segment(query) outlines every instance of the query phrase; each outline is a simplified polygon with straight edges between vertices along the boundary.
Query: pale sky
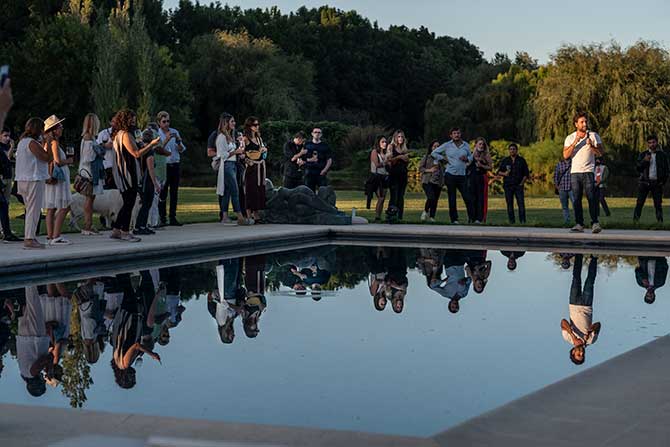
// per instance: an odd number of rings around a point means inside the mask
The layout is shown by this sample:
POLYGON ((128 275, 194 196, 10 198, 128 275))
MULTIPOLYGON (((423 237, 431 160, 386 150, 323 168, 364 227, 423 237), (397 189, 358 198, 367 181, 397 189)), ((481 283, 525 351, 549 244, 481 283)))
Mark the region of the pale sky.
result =
MULTIPOLYGON (((625 47, 641 39, 657 41, 666 48, 670 48, 670 0, 596 0, 586 1, 566 0, 558 1, 524 0, 509 1, 495 0, 417 0, 413 1, 403 0, 239 0, 226 3, 247 8, 278 6, 285 13, 301 6, 316 7, 326 4, 344 10, 354 9, 372 22, 376 21, 385 28, 392 24, 417 28, 422 25, 439 35, 465 38, 480 48, 488 60, 497 52, 507 53, 512 58, 516 51, 526 51, 543 63, 563 43, 585 43, 615 40, 625 47)), ((179 0, 164 0, 164 7, 175 8, 179 0)), ((200 4, 210 3, 205 0, 200 4)))

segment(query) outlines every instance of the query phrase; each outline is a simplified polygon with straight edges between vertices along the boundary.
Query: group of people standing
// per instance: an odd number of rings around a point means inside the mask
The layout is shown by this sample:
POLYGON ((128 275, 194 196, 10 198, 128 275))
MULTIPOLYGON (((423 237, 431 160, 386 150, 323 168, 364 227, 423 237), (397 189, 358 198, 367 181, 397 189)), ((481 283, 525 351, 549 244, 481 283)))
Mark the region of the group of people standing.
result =
MULTIPOLYGON (((442 145, 439 141, 431 141, 419 164, 422 188, 427 196, 420 220, 434 222, 442 189, 446 186, 448 197, 449 215, 451 223, 458 224, 457 192, 466 204, 468 223, 484 223, 487 217, 489 176, 494 170, 493 161, 486 140, 480 137, 475 140, 474 150, 470 149, 469 143, 463 139, 460 128, 453 128, 450 132, 451 139, 442 145)), ((373 194, 378 198, 375 208, 376 220, 381 222, 387 188, 390 192, 390 198, 386 214, 389 221, 402 219, 404 210, 404 197, 408 182, 408 172, 409 156, 405 134, 401 131, 396 131, 389 144, 384 136, 378 136, 370 155, 370 174, 366 184, 369 208, 373 194)), ((510 156, 502 160, 495 175, 502 177, 510 223, 515 223, 514 200, 517 200, 520 222, 524 223, 526 219, 523 187, 529 176, 529 170, 526 161, 518 153, 518 146, 514 142, 508 146, 510 156)))
POLYGON ((169 225, 180 226, 176 218, 180 172, 180 156, 186 149, 178 131, 170 127, 170 115, 163 110, 157 114, 156 121, 142 131, 137 126, 137 115, 132 110, 124 109, 116 113, 111 120, 109 128, 101 129, 100 119, 93 113, 86 114, 83 122, 76 175, 72 183, 70 176, 70 166, 75 164, 75 153, 73 145, 63 149, 63 119, 53 115, 44 120, 34 117, 28 120, 16 147, 8 129, 3 129, 1 143, 8 148, 0 151, 0 166, 2 170, 3 199, 0 206, 0 217, 5 242, 21 241, 12 232, 9 224, 8 205, 11 191, 26 208, 23 244, 25 249, 41 249, 46 246, 37 240, 43 210, 46 210, 47 246, 68 245, 72 243, 62 235, 62 226, 73 202, 72 186, 83 198, 84 227, 81 235, 91 236, 101 234, 92 226, 95 197, 105 194, 119 195, 122 205, 112 224, 111 239, 130 242, 140 242, 138 235, 154 234, 148 223, 150 211, 154 207, 158 218, 153 227, 169 225), (138 195, 141 200, 134 231, 130 232, 133 211, 138 195), (170 194, 170 211, 168 224, 166 200, 170 194), (13 191, 8 183, 14 178, 13 191))

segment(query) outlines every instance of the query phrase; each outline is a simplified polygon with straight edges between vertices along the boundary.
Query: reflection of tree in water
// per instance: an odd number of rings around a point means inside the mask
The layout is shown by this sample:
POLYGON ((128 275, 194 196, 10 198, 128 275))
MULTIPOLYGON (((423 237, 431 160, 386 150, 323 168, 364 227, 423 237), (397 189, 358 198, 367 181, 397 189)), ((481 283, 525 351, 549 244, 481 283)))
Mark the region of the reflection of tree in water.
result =
POLYGON ((70 337, 68 347, 63 353, 62 364, 63 368, 62 387, 61 392, 70 399, 70 405, 74 408, 81 408, 87 399, 86 392, 90 387, 93 381, 90 375, 90 367, 85 358, 84 351, 84 344, 81 335, 79 309, 76 300, 72 297, 72 309, 70 317, 70 337))
MULTIPOLYGON (((598 258, 598 268, 605 269, 610 273, 617 271, 619 266, 633 267, 637 267, 638 263, 638 257, 634 256, 604 255, 599 253, 598 258)), ((561 253, 551 253, 547 255, 547 260, 554 263, 560 270, 563 258, 561 253)), ((571 266, 572 268, 574 258, 571 258, 571 266)), ((591 256, 585 253, 584 257, 591 256)))

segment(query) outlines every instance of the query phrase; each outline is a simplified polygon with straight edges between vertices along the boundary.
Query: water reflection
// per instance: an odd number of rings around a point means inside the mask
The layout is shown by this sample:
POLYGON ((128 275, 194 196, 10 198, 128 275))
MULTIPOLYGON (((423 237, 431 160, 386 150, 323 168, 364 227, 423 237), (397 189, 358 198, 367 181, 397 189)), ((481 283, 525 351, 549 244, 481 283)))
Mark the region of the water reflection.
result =
MULTIPOLYGON (((167 347, 173 338, 190 336, 179 328, 182 321, 206 308, 209 337, 198 339, 197 344, 219 339, 228 353, 240 345, 245 350, 260 342, 250 339, 263 338, 271 313, 280 312, 285 300, 301 300, 311 306, 320 306, 337 299, 342 290, 362 286, 366 307, 375 315, 391 308, 389 318, 400 321, 408 318, 408 308, 428 308, 443 315, 456 314, 482 301, 478 296, 484 293, 499 300, 513 300, 515 296, 502 293, 498 282, 514 281, 516 293, 538 294, 544 285, 527 286, 528 281, 511 278, 533 268, 530 254, 521 269, 518 264, 526 252, 420 248, 408 249, 393 247, 340 247, 326 246, 284 253, 251 256, 189 266, 151 269, 89 279, 75 283, 53 283, 0 292, 0 379, 9 359, 15 361, 26 392, 38 398, 59 389, 73 407, 84 406, 93 382, 91 365, 102 363, 115 390, 146 388, 152 383, 141 368, 143 360, 162 368, 162 355, 173 365, 187 359, 171 359, 167 347), (444 299, 442 307, 435 307, 440 298, 444 299), (235 344, 236 333, 244 337, 235 344)), ((664 257, 598 257, 584 254, 558 253, 550 256, 556 275, 572 274, 569 289, 561 288, 563 313, 568 300, 568 314, 553 313, 554 322, 560 320, 562 338, 570 345, 569 358, 576 366, 586 363, 586 352, 598 341, 603 325, 594 319, 594 300, 599 267, 608 269, 621 263, 629 265, 638 286, 644 288, 644 302, 651 304, 667 280, 668 264, 664 257)), ((293 317, 296 324, 305 316, 295 313, 293 317)), ((195 346, 189 355, 199 355, 195 346)), ((564 356, 555 362, 568 362, 564 356)))

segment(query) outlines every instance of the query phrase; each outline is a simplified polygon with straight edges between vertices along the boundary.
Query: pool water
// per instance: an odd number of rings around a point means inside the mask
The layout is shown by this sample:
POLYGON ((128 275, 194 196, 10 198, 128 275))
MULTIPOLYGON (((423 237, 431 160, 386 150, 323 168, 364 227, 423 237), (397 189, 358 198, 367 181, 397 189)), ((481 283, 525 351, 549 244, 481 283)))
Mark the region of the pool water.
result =
MULTIPOLYGON (((59 383, 47 384, 44 393, 33 398, 20 374, 17 349, 21 352, 19 314, 27 315, 27 302, 50 306, 45 284, 0 292, 4 304, 0 320, 0 402, 239 422, 299 426, 421 436, 429 436, 669 333, 670 298, 663 286, 668 271, 666 258, 509 252, 335 246, 323 247, 178 267, 164 268, 89 280, 92 289, 81 287, 72 301, 69 341, 63 346, 60 363, 64 372, 59 383), (569 359, 572 346, 562 336, 561 319, 569 322, 572 293, 572 319, 580 321, 591 307, 593 323, 600 323, 597 337, 589 333, 584 363, 579 366, 569 359), (109 343, 129 321, 114 317, 123 310, 139 322, 117 339, 116 345, 131 346, 136 338, 141 346, 160 355, 160 363, 147 353, 132 363, 135 377, 113 360, 114 347, 109 343), (646 283, 656 284, 655 301, 649 305, 644 299, 646 283)), ((49 286, 53 295, 69 295, 83 282, 49 286)), ((67 336, 64 323, 54 327, 55 338, 67 336)))

